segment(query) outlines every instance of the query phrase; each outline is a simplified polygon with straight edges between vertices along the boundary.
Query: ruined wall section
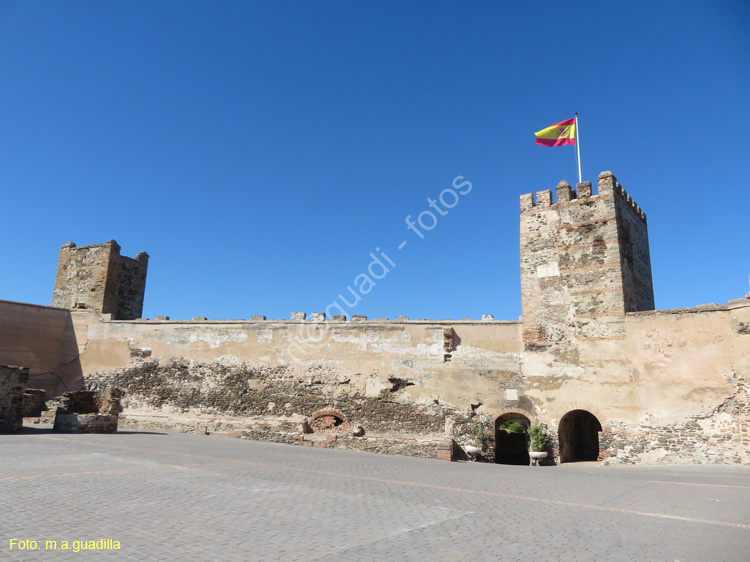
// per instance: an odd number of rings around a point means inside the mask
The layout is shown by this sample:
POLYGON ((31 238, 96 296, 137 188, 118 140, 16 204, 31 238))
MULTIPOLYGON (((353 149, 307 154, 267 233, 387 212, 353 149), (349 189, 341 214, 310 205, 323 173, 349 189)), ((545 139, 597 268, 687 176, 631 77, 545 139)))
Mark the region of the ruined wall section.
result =
POLYGON ((23 414, 23 393, 26 387, 26 383, 29 373, 28 369, 12 366, 4 365, 0 365, 0 433, 16 432, 20 430, 22 426, 23 414))
POLYGON ((263 440, 344 448, 435 457, 436 443, 454 440, 460 445, 470 443, 471 430, 480 422, 492 441, 495 417, 511 411, 547 425, 553 436, 565 414, 580 408, 594 414, 605 430, 600 435, 600 458, 612 463, 750 463, 750 413, 746 390, 750 369, 750 300, 744 298, 730 303, 673 311, 637 312, 624 315, 625 334, 619 340, 582 342, 560 360, 550 349, 521 352, 520 324, 500 322, 272 321, 107 321, 99 318, 87 327, 88 338, 82 357, 87 383, 98 388, 116 387, 125 389, 123 424, 187 431, 232 432, 263 440), (334 410, 346 418, 351 435, 298 437, 317 413, 334 410), (360 425, 365 437, 352 436, 360 425))
POLYGON ((339 411, 355 426, 362 425, 370 435, 394 435, 406 432, 413 437, 442 435, 444 431, 446 405, 434 403, 418 405, 401 401, 398 396, 404 389, 392 384, 373 395, 342 377, 335 383, 326 383, 322 375, 311 378, 300 377, 290 367, 240 363, 235 365, 189 361, 178 357, 165 361, 144 359, 112 372, 91 374, 87 379, 100 387, 119 387, 125 390, 125 413, 154 412, 171 413, 187 422, 199 418, 210 424, 216 418, 245 418, 251 422, 248 427, 274 427, 280 431, 299 432, 303 422, 311 419, 316 412, 331 409, 339 411))
POLYGON ((127 365, 132 360, 143 357, 166 359, 180 355, 199 362, 243 363, 285 367, 301 379, 335 385, 340 378, 370 396, 377 396, 379 392, 402 383, 406 387, 405 400, 430 402, 437 399, 466 407, 471 403, 477 404, 479 394, 502 395, 506 385, 514 383, 520 375, 521 351, 518 322, 477 322, 471 321, 441 322, 420 321, 402 322, 372 321, 189 321, 141 320, 129 322, 106 321, 89 314, 90 323, 80 322, 76 327, 80 342, 86 341, 81 357, 82 371, 86 374, 127 365))
POLYGON ((115 387, 124 389, 122 426, 132 421, 142 427, 163 427, 185 431, 239 431, 264 440, 292 442, 317 412, 335 410, 342 414, 354 430, 361 426, 366 435, 360 440, 342 435, 330 440, 304 435, 303 443, 435 457, 437 443, 457 435, 470 439, 470 428, 481 419, 487 420, 508 407, 531 408, 520 389, 521 349, 518 322, 344 321, 170 321, 166 320, 108 321, 92 317, 86 329, 86 346, 81 358, 87 384, 102 388, 115 387))
POLYGON ((139 253, 134 259, 120 255, 120 246, 112 239, 103 244, 99 244, 77 247, 71 242, 65 244, 61 248, 52 302, 52 306, 70 309, 87 309, 106 314, 111 314, 114 319, 128 320, 140 318, 142 313, 148 260, 148 255, 144 252, 139 253))

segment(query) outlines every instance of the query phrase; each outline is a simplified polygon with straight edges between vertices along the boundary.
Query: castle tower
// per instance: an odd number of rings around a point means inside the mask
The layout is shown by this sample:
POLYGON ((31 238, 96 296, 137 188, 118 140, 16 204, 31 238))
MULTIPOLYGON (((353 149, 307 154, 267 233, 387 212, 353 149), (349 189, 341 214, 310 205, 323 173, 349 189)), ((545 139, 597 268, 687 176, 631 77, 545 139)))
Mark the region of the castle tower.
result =
POLYGON ((606 171, 598 176, 598 194, 592 194, 591 182, 578 183, 574 191, 564 180, 556 187, 557 201, 553 203, 551 190, 536 192, 536 203, 532 194, 521 195, 521 274, 523 317, 523 338, 525 347, 585 340, 621 339, 624 335, 624 316, 626 312, 654 309, 654 302, 646 216, 616 180, 612 172, 606 171))
POLYGON ((142 313, 146 276, 149 256, 144 252, 139 253, 134 259, 120 255, 120 247, 115 240, 110 240, 105 243, 78 247, 72 242, 65 243, 61 248, 52 302, 52 306, 73 309, 90 309, 102 313, 111 313, 113 319, 128 320, 140 318, 142 313))

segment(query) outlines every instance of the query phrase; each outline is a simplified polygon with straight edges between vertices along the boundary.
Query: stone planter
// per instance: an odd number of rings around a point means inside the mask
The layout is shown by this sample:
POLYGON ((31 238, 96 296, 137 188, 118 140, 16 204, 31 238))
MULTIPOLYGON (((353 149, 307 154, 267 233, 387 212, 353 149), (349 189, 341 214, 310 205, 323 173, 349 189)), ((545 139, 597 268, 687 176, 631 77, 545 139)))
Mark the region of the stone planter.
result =
POLYGON ((530 457, 533 461, 533 466, 537 466, 538 464, 538 460, 546 458, 549 454, 545 451, 530 451, 529 454, 530 457))
POLYGON ((475 456, 481 453, 482 452, 482 448, 477 447, 473 445, 466 445, 465 447, 464 445, 464 450, 470 455, 475 456))

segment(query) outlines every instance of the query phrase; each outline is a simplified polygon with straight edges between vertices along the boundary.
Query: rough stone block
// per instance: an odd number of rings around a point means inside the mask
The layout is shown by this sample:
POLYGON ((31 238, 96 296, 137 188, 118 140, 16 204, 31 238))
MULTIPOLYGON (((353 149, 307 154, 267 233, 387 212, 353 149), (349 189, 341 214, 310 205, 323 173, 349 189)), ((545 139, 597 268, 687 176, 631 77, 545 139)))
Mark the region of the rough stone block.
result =
POLYGON ((590 181, 587 181, 576 184, 576 190, 578 198, 587 197, 591 197, 592 193, 592 184, 590 181))
POLYGON ((616 178, 611 171, 604 171, 599 174, 598 179, 598 191, 600 195, 609 195, 614 194, 615 189, 617 182, 616 178))
POLYGON ((292 312, 291 315, 291 320, 296 321, 302 321, 306 320, 306 313, 304 312, 292 312))
POLYGON ((520 196, 520 202, 521 212, 529 211, 533 209, 535 205, 534 204, 533 194, 529 193, 530 194, 525 194, 520 196))
POLYGON ((536 193, 537 206, 538 208, 549 207, 552 203, 552 194, 551 190, 544 190, 536 193))
POLYGON ((114 415, 92 414, 65 414, 63 408, 58 408, 53 427, 53 431, 64 433, 78 432, 93 433, 113 433, 117 431, 119 416, 114 415))
POLYGON ((326 313, 324 312, 312 312, 311 315, 310 320, 313 322, 325 322, 326 318, 326 313))
POLYGON ((570 185, 564 180, 558 184, 556 188, 557 200, 558 203, 565 203, 570 201, 572 197, 572 191, 570 185))
POLYGON ((41 416, 41 412, 45 409, 45 401, 46 391, 39 389, 28 389, 23 392, 23 417, 37 417, 41 416))

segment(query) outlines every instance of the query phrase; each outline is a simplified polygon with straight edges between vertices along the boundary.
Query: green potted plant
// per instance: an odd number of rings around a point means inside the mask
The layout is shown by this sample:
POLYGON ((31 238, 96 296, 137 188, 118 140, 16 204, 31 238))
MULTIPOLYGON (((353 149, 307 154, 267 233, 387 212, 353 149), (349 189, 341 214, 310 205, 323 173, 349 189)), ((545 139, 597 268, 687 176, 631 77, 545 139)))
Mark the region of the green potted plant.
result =
POLYGON ((530 448, 529 456, 533 459, 533 465, 537 467, 537 461, 540 459, 546 458, 548 454, 546 450, 549 440, 548 436, 544 427, 538 424, 533 424, 527 431, 528 437, 529 435, 530 448))
POLYGON ((472 436, 471 444, 465 446, 466 452, 472 455, 476 455, 482 452, 486 443, 486 439, 483 424, 476 424, 471 430, 471 438, 472 436))

